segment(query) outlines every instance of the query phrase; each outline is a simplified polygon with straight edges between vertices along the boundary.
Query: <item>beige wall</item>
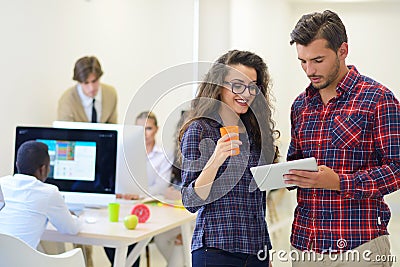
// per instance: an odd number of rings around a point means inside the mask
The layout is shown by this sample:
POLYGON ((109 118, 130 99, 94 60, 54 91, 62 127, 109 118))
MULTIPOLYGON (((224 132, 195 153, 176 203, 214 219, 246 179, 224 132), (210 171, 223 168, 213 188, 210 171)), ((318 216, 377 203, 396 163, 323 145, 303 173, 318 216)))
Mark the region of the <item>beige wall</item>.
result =
MULTIPOLYGON (((2 81, 0 104, 2 134, 0 140, 1 155, 0 176, 9 174, 12 170, 15 125, 50 125, 56 117, 57 100, 65 89, 74 84, 71 78, 73 66, 77 58, 86 55, 98 55, 105 73, 101 81, 114 85, 119 92, 119 121, 123 122, 127 110, 129 121, 143 108, 154 106, 162 126, 168 126, 171 134, 177 116, 174 112, 177 105, 183 104, 193 96, 193 85, 181 86, 179 90, 168 92, 155 103, 143 103, 133 107, 129 106, 136 92, 156 75, 173 66, 193 61, 195 54, 193 50, 194 32, 193 25, 195 0, 73 0, 69 1, 55 0, 12 0, 0 0, 0 70, 2 81)), ((400 3, 392 1, 369 1, 344 4, 329 2, 293 0, 289 1, 279 0, 199 0, 198 59, 204 61, 211 61, 231 48, 250 50, 265 58, 273 78, 277 127, 282 133, 282 154, 285 154, 290 136, 289 115, 290 106, 294 98, 304 89, 308 82, 299 65, 294 47, 289 46, 289 34, 295 23, 302 14, 329 8, 338 12, 346 24, 349 36, 350 53, 348 63, 355 64, 360 71, 387 85, 400 97, 400 83, 396 64, 400 58, 400 51, 396 46, 399 42, 398 32, 400 3)))
POLYGON ((268 64, 273 81, 273 93, 276 99, 275 106, 275 119, 277 123, 277 127, 281 132, 281 152, 284 160, 290 138, 290 125, 289 116, 291 104, 294 99, 309 83, 300 66, 295 49, 296 48, 289 45, 291 31, 300 17, 304 14, 316 11, 322 11, 326 9, 331 9, 339 14, 346 26, 349 38, 349 55, 347 63, 356 65, 361 73, 369 76, 386 85, 400 98, 400 79, 398 79, 398 71, 397 64, 400 59, 400 50, 397 46, 400 40, 397 33, 400 22, 400 1, 346 1, 349 3, 338 3, 341 1, 293 0, 282 1, 270 0, 231 0, 230 27, 230 41, 229 48, 235 48, 251 50, 263 57, 268 64))
MULTIPOLYGON (((0 141, 1 154, 0 175, 9 174, 12 170, 15 125, 50 125, 56 118, 57 100, 66 88, 73 85, 72 74, 74 63, 80 57, 86 55, 96 55, 102 64, 104 73, 101 81, 115 86, 119 95, 119 121, 123 122, 126 110, 136 91, 152 76, 168 67, 185 62, 192 61, 192 52, 193 2, 186 0, 109 0, 73 0, 69 1, 55 0, 18 0, 12 1, 0 0, 0 70, 2 81, 0 111, 2 115, 0 122, 2 130, 0 141)), ((187 90, 182 96, 192 97, 192 90, 187 90)), ((160 120, 164 119, 160 113, 160 120)))

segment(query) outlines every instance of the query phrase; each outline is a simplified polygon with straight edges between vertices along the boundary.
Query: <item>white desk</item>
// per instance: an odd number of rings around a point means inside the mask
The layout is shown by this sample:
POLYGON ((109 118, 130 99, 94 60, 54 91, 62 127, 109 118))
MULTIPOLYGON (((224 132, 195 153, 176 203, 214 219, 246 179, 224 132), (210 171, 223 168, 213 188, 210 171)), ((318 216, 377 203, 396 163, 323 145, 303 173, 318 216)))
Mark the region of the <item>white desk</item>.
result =
POLYGON ((81 232, 77 236, 72 235, 60 234, 50 223, 41 239, 49 241, 78 243, 77 244, 95 245, 116 248, 114 263, 114 267, 120 267, 131 266, 138 257, 143 249, 150 241, 152 237, 159 234, 180 226, 182 231, 182 239, 186 266, 191 266, 190 245, 192 232, 191 229, 191 222, 196 218, 196 214, 189 213, 186 209, 164 206, 160 207, 149 204, 151 215, 149 219, 146 223, 139 223, 135 230, 127 230, 123 224, 123 218, 129 214, 134 204, 121 203, 119 222, 109 222, 107 208, 99 209, 85 209, 80 218, 83 222, 83 227, 81 232), (84 222, 86 216, 95 217, 98 222, 91 224, 84 222), (128 246, 135 243, 139 243, 135 247, 127 259, 127 252, 128 246))

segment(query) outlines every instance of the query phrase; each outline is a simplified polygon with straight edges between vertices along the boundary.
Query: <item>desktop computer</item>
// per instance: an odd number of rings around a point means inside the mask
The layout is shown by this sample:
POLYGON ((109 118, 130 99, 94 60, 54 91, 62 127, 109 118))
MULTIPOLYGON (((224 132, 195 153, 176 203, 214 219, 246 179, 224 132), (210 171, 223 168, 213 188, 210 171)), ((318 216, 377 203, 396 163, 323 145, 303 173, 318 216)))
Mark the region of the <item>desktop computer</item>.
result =
MULTIPOLYGON (((64 197, 67 204, 78 206, 89 206, 94 207, 101 206, 105 206, 109 203, 115 201, 116 169, 117 163, 117 144, 118 132, 110 130, 62 129, 58 128, 44 127, 19 126, 16 128, 15 149, 16 156, 18 149, 25 141, 32 140, 39 141, 47 144, 50 158, 50 172, 46 182, 57 186, 64 197)), ((17 171, 15 164, 14 166, 15 172, 17 171)))
POLYGON ((117 140, 116 178, 115 192, 118 194, 133 194, 145 197, 149 195, 148 190, 148 184, 146 164, 147 155, 145 145, 144 130, 143 126, 133 125, 94 123, 59 121, 54 121, 52 126, 56 128, 73 129, 112 130, 116 131, 118 135, 117 140))

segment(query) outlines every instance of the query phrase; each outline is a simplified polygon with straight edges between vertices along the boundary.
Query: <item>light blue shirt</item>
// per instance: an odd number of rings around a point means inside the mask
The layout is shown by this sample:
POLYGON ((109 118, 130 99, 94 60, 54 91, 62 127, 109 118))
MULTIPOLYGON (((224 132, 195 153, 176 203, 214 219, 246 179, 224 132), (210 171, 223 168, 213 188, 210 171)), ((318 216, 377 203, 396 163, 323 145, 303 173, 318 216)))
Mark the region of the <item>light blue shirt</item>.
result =
POLYGON ((147 172, 149 189, 149 193, 154 196, 155 195, 163 195, 170 184, 172 165, 173 164, 169 161, 174 159, 170 155, 166 156, 162 148, 157 145, 154 145, 153 149, 147 156, 147 172))
POLYGON ((46 228, 48 222, 50 221, 59 232, 67 234, 77 234, 80 230, 81 224, 77 217, 71 215, 67 207, 61 194, 56 186, 44 183, 32 176, 17 174, 0 178, 0 184, 4 196, 5 206, 0 212, 0 232, 6 234, 20 238, 32 247, 36 249, 42 235, 46 228))

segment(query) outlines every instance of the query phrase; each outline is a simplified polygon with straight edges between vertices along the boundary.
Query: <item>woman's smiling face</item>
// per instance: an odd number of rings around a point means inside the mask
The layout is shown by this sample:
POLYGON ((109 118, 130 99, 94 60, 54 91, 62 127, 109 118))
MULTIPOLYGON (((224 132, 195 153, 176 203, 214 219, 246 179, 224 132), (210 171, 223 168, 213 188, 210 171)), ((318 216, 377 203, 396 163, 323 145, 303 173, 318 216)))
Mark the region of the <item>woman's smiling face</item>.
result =
POLYGON ((225 104, 238 115, 247 113, 249 107, 254 100, 255 96, 250 94, 247 87, 242 94, 236 94, 232 92, 232 83, 240 83, 246 86, 250 84, 256 84, 257 80, 257 73, 255 69, 241 64, 236 65, 230 65, 231 68, 228 74, 225 78, 224 82, 224 86, 221 87, 221 101, 225 104))

